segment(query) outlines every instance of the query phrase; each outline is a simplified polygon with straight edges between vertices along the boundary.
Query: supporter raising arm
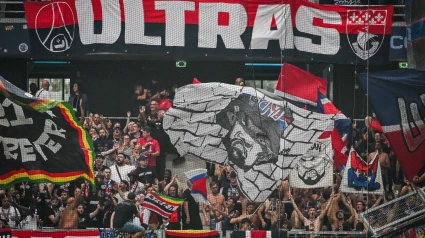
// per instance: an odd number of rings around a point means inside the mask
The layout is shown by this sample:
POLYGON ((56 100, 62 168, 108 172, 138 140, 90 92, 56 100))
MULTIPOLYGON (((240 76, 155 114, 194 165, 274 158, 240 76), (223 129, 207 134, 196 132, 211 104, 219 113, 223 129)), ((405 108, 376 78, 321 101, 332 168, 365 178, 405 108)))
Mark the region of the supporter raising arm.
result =
POLYGON ((311 206, 308 210, 308 218, 304 216, 295 203, 291 193, 289 196, 293 206, 298 215, 303 221, 305 227, 308 227, 308 230, 317 232, 320 231, 324 216, 325 216, 330 205, 332 203, 333 197, 330 200, 324 211, 321 211, 320 215, 316 218, 317 213, 315 208, 311 206))

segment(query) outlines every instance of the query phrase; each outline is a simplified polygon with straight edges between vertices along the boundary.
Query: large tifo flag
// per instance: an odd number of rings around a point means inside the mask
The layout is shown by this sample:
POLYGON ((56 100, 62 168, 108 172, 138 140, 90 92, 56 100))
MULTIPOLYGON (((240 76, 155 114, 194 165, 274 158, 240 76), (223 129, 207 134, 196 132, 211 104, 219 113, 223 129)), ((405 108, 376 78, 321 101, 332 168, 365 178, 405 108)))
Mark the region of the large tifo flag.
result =
POLYGON ((412 180, 425 164, 425 72, 413 70, 395 70, 368 74, 368 78, 366 74, 359 74, 358 77, 364 92, 368 86, 369 94, 369 100, 386 135, 407 179, 412 180))
POLYGON ((207 194, 207 170, 205 169, 194 169, 196 170, 191 170, 184 173, 186 177, 191 183, 192 184, 191 195, 193 196, 196 201, 201 203, 204 202, 208 203, 207 194))
POLYGON ((29 180, 38 183, 42 182, 65 183, 72 181, 78 178, 82 178, 94 184, 94 173, 93 168, 94 152, 91 151, 92 141, 90 136, 77 120, 72 108, 68 103, 49 99, 36 98, 16 87, 0 76, 0 141, 2 145, 0 149, 0 186, 8 186, 21 181, 29 180))
POLYGON ((297 157, 294 161, 295 165, 294 169, 290 173, 289 178, 290 186, 298 188, 312 188, 332 186, 333 184, 333 151, 331 141, 331 137, 324 139, 318 139, 307 152, 303 155, 297 157))
POLYGON ((290 100, 294 102, 299 102, 304 104, 308 104, 313 106, 317 106, 317 92, 318 90, 325 95, 327 91, 327 81, 308 72, 285 62, 282 66, 280 74, 277 83, 275 87, 275 94, 284 98, 290 100))
POLYGON ((143 207, 156 213, 164 217, 170 217, 175 210, 183 203, 185 199, 183 199, 171 197, 157 193, 153 191, 152 191, 146 195, 144 200, 142 204, 143 207))
POLYGON ((369 162, 363 161, 361 157, 357 153, 353 148, 350 153, 341 183, 341 191, 345 193, 352 193, 365 192, 369 193, 382 194, 384 190, 380 165, 379 160, 379 155, 376 151, 371 153, 371 158, 369 162))
POLYGON ((320 114, 301 109, 285 101, 280 97, 265 91, 243 86, 218 83, 204 83, 200 84, 192 84, 179 88, 175 96, 173 108, 169 109, 164 117, 164 128, 170 137, 172 143, 181 155, 189 154, 214 163, 229 164, 236 173, 241 191, 249 200, 263 202, 277 186, 281 180, 287 177, 291 169, 295 166, 293 162, 296 157, 304 154, 313 144, 328 126, 333 123, 333 115, 320 114))
POLYGON ((201 238, 219 238, 220 236, 219 231, 217 230, 166 230, 166 234, 167 238, 188 238, 192 237, 201 238))

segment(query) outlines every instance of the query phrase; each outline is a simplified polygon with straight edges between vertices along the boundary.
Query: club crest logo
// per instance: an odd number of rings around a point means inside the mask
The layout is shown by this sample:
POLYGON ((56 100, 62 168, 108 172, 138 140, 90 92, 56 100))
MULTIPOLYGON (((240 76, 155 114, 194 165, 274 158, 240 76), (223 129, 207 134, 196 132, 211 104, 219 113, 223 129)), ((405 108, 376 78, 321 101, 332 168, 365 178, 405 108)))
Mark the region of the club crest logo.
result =
POLYGON ((75 16, 71 7, 65 2, 53 2, 55 3, 48 4, 42 7, 38 12, 36 16, 35 23, 35 28, 37 36, 40 42, 48 51, 56 53, 59 52, 64 52, 70 48, 74 39, 75 27, 75 16), (49 26, 46 25, 46 21, 50 22, 49 26), (68 21, 64 20, 67 19, 68 21))
POLYGON ((387 10, 347 10, 347 17, 346 32, 348 41, 351 48, 356 55, 362 59, 365 60, 371 57, 376 54, 382 45, 384 39, 387 14, 387 10), (357 35, 356 40, 350 39, 350 35, 357 35))

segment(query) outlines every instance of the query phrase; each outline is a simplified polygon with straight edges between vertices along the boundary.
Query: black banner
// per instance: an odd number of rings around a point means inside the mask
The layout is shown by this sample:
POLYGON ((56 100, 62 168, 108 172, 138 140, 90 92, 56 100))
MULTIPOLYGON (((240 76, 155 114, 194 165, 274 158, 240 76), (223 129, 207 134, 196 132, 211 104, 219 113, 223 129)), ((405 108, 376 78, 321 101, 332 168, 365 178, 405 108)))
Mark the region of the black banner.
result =
POLYGON ((77 120, 71 106, 67 103, 50 99, 37 98, 19 89, 0 76, 0 182, 0 186, 8 187, 18 182, 29 180, 38 183, 43 182, 66 183, 81 177, 94 184, 93 162, 92 139, 77 120))

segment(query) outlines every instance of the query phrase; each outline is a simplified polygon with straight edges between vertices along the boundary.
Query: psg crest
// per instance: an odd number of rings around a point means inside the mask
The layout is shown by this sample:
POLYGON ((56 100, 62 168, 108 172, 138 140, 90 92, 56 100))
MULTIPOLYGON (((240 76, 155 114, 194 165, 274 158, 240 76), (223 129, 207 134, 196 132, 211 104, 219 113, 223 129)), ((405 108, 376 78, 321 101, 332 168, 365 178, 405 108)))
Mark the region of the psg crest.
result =
POLYGON ((75 19, 74 14, 71 8, 68 3, 64 2, 53 2, 55 3, 48 4, 42 7, 38 12, 36 16, 35 23, 35 27, 37 36, 40 42, 45 48, 51 52, 64 52, 70 48, 74 39, 75 27, 75 19), (72 24, 67 24, 70 20, 72 24))
POLYGON ((385 30, 387 15, 387 10, 348 10, 347 13, 346 31, 349 44, 354 53, 359 57, 364 60, 368 59, 377 53, 383 42, 385 34, 385 30), (349 36, 358 35, 355 39, 349 36))

